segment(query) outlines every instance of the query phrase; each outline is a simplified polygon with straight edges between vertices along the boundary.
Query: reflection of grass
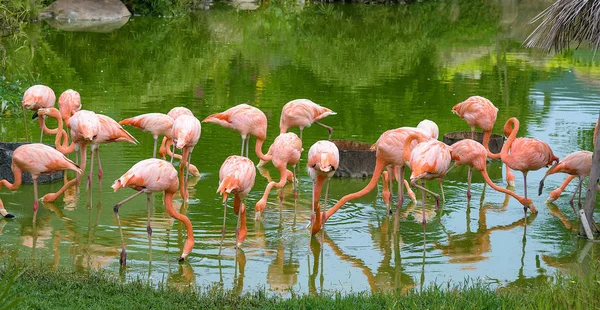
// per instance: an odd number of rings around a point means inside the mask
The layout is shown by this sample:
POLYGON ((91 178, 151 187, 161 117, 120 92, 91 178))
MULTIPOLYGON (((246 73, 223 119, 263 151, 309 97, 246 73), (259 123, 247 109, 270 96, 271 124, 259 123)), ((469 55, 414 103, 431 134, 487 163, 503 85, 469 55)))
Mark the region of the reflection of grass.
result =
MULTIPOLYGON (((597 309, 600 305, 600 278, 598 264, 592 262, 587 273, 577 276, 558 276, 552 281, 543 279, 527 286, 513 287, 511 286, 495 290, 480 282, 466 281, 457 284, 435 285, 422 289, 412 289, 403 297, 393 293, 328 293, 322 297, 303 295, 294 293, 290 299, 283 299, 264 290, 260 289, 240 295, 216 286, 205 288, 187 288, 182 291, 162 285, 155 289, 141 280, 136 280, 125 283, 106 272, 80 273, 64 269, 54 270, 47 270, 42 266, 25 266, 22 276, 18 277, 10 288, 3 287, 9 295, 19 294, 28 297, 19 304, 19 308, 43 308, 108 309, 150 308, 154 309, 171 308, 200 309, 226 308, 255 309, 335 309, 385 309, 390 308, 405 309, 500 309, 597 309)), ((0 271, 2 275, 11 274, 11 270, 5 266, 0 271)))

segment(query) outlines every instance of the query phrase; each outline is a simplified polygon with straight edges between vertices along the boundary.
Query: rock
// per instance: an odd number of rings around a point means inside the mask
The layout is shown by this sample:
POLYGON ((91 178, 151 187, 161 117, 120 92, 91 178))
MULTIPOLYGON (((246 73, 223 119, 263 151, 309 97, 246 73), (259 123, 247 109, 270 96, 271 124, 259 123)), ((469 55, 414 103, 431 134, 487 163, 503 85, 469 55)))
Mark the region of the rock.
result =
POLYGON ((132 15, 120 0, 57 0, 40 12, 40 18, 46 18, 51 17, 56 19, 69 20, 100 20, 104 21, 111 20, 119 20, 132 15))
POLYGON ((64 31, 81 32, 85 32, 108 33, 120 28, 125 25, 128 21, 130 17, 125 17, 120 19, 114 20, 75 20, 53 19, 46 19, 45 21, 51 26, 57 29, 64 31))
POLYGON ((376 162, 376 150, 370 150, 371 144, 348 140, 331 140, 338 147, 340 155, 340 164, 333 177, 352 178, 366 178, 372 176, 373 174, 376 162))
MULTIPOLYGON (((18 143, 0 142, 0 180, 5 179, 12 183, 14 182, 14 176, 11 168, 12 162, 12 155, 15 149, 20 146, 28 143, 18 143)), ((40 175, 38 178, 38 183, 48 183, 59 179, 63 180, 63 171, 61 171, 51 174, 40 175)), ((32 184, 33 182, 31 174, 27 172, 22 172, 22 183, 27 184, 32 184)))

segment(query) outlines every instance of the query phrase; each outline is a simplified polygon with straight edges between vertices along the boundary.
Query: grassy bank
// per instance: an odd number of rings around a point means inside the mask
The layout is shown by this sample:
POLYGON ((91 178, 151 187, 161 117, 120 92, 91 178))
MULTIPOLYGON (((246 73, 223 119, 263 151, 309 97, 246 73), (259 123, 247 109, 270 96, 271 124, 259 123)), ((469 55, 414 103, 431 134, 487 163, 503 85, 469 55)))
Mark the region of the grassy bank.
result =
POLYGON ((398 295, 391 293, 373 293, 332 294, 324 296, 296 295, 289 299, 273 296, 264 290, 258 290, 240 295, 217 287, 200 289, 189 288, 182 291, 164 286, 154 288, 141 281, 131 281, 124 283, 113 275, 98 272, 80 273, 64 269, 48 270, 44 266, 19 266, 5 264, 0 270, 0 274, 4 279, 18 270, 19 275, 12 284, 6 282, 2 283, 9 299, 18 298, 16 307, 22 309, 127 309, 131 308, 144 309, 180 308, 185 309, 241 308, 246 309, 308 309, 312 308, 359 309, 406 309, 466 309, 600 309, 600 283, 599 268, 594 267, 582 277, 556 277, 552 283, 548 282, 525 287, 507 287, 496 290, 479 283, 438 286, 432 286, 421 291, 416 289, 405 295, 398 295))

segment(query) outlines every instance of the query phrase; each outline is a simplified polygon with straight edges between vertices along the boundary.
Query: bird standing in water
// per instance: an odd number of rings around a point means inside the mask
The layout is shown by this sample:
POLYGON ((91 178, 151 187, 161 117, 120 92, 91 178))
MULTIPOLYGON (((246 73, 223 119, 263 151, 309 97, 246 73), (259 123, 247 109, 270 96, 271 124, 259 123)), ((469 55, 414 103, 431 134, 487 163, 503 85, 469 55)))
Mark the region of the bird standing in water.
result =
POLYGON ((280 121, 280 133, 285 133, 292 127, 300 127, 300 140, 302 140, 302 132, 305 127, 309 127, 314 123, 315 123, 329 130, 329 141, 331 138, 333 128, 318 121, 330 115, 336 115, 336 113, 329 109, 321 106, 308 99, 296 99, 285 104, 282 110, 280 121))
POLYGON ((183 251, 179 259, 181 261, 185 260, 193 248, 194 244, 193 228, 191 222, 188 217, 175 211, 173 204, 173 196, 177 191, 179 187, 179 183, 176 170, 171 163, 160 159, 151 158, 138 162, 122 176, 113 183, 112 187, 115 192, 120 188, 130 187, 138 191, 138 192, 118 203, 114 206, 114 210, 121 234, 122 249, 120 262, 123 267, 126 263, 126 255, 125 245, 118 213, 119 207, 130 200, 143 193, 147 195, 148 218, 147 225, 148 239, 150 239, 152 234, 152 230, 150 226, 150 211, 151 213, 150 199, 151 193, 164 191, 164 203, 167 213, 172 217, 180 221, 185 225, 188 236, 183 248, 183 251))
POLYGON ((219 251, 220 256, 225 232, 226 215, 227 199, 229 194, 234 194, 234 213, 238 214, 238 219, 236 229, 236 238, 237 250, 247 235, 246 218, 246 206, 243 201, 246 199, 254 184, 256 173, 254 165, 252 161, 246 157, 232 155, 228 157, 221 166, 219 174, 219 185, 217 192, 223 196, 224 210, 224 215, 222 231, 221 245, 219 251))
POLYGON ((220 113, 213 114, 205 118, 202 122, 216 123, 224 127, 232 129, 237 131, 241 134, 242 140, 241 156, 249 157, 249 149, 250 135, 256 136, 256 140, 255 151, 260 160, 268 161, 272 158, 262 153, 262 145, 266 139, 267 127, 267 119, 265 114, 258 108, 245 104, 240 104, 220 113), (246 149, 244 155, 244 144, 246 149))
MULTIPOLYGON (((582 183, 585 177, 589 175, 592 167, 592 158, 593 152, 587 151, 577 151, 566 156, 558 164, 547 170, 544 176, 540 182, 538 193, 541 196, 545 178, 551 174, 560 173, 566 173, 574 177, 578 177, 579 179, 578 187, 574 192, 571 198, 570 203, 574 211, 576 212, 573 204, 576 192, 579 192, 578 208, 581 208, 581 193, 582 183)), ((570 182, 571 179, 567 179, 566 183, 570 182)))
MULTIPOLYGON (((37 179, 42 174, 47 174, 67 170, 72 170, 81 176, 82 170, 75 163, 66 157, 60 152, 55 149, 44 144, 34 143, 19 146, 13 153, 12 158, 12 169, 14 176, 14 181, 12 184, 6 180, 0 180, 0 188, 5 187, 12 191, 16 190, 20 187, 22 180, 22 172, 29 172, 32 176, 34 187, 34 201, 33 205, 34 215, 34 221, 35 221, 38 208, 38 190, 37 179)), ((75 182, 68 182, 57 192, 53 194, 48 194, 43 197, 43 202, 53 202, 69 187, 75 182)))
MULTIPOLYGON (((491 101, 486 98, 479 96, 471 96, 464 101, 455 105, 452 109, 452 113, 456 114, 467 122, 471 127, 471 139, 475 139, 474 137, 475 127, 479 127, 483 129, 483 141, 482 143, 487 152, 487 157, 493 159, 500 159, 502 155, 492 153, 489 149, 489 143, 493 128, 497 118, 497 114, 498 110, 491 101)), ((508 166, 506 168, 506 181, 510 186, 514 186, 514 175, 508 166)), ((469 176, 472 172, 471 167, 469 167, 469 176)))
MULTIPOLYGON (((269 153, 272 154, 272 159, 273 165, 280 171, 280 181, 278 182, 271 181, 268 184, 261 199, 256 203, 255 210, 255 217, 258 218, 265 208, 269 193, 273 186, 280 188, 284 186, 286 183, 288 176, 291 172, 286 168, 288 164, 292 165, 294 169, 300 158, 302 150, 302 142, 295 133, 281 133, 275 140, 269 149, 269 153)), ((295 179, 295 174, 294 172, 292 181, 294 184, 294 193, 296 196, 295 179)), ((283 199, 282 195, 279 199, 283 199)))
MULTIPOLYGON (((508 120, 504 127, 504 134, 510 137, 504 144, 501 151, 501 158, 504 163, 513 170, 517 170, 523 172, 524 184, 524 196, 527 200, 527 190, 526 179, 528 171, 534 171, 553 164, 556 165, 559 163, 559 159, 553 153, 551 148, 545 142, 532 138, 516 138, 519 128, 519 121, 513 117, 508 120)), ((528 208, 524 207, 525 216, 528 208)))
MULTIPOLYGON (((329 182, 335 173, 339 166, 339 151, 336 145, 330 141, 322 140, 312 145, 308 153, 308 159, 307 168, 312 180, 312 189, 313 193, 311 219, 311 225, 317 225, 324 231, 325 213, 321 213, 319 201, 323 184, 326 179, 327 181, 324 205, 327 208, 327 201, 329 182), (315 214, 323 214, 319 217, 316 217, 315 214)), ((323 242, 323 235, 322 235, 321 242, 323 242)))
POLYGON ((192 152, 200 137, 201 133, 201 125, 199 120, 195 116, 185 115, 180 115, 174 122, 172 133, 173 141, 177 149, 182 149, 182 156, 179 169, 180 173, 180 182, 181 186, 180 191, 181 195, 186 203, 188 199, 187 190, 187 185, 188 175, 190 171, 190 165, 189 167, 192 152), (187 168, 187 172, 184 180, 184 169, 187 168))
POLYGON ((172 118, 166 114, 160 113, 148 113, 140 115, 130 118, 124 119, 119 122, 120 125, 130 125, 152 134, 154 139, 153 157, 156 158, 157 144, 159 135, 166 136, 170 136, 173 126, 174 122, 172 118))

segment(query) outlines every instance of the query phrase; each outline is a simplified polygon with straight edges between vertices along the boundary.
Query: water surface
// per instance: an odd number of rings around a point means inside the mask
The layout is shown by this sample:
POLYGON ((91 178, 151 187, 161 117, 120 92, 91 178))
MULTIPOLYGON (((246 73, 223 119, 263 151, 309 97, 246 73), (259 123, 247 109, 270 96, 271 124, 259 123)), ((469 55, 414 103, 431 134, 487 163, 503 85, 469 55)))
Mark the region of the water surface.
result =
MULTIPOLYGON (((262 109, 269 119, 268 144, 277 136, 281 107, 290 100, 306 97, 339 113, 322 121, 334 128, 334 137, 373 143, 386 129, 415 125, 424 118, 436 121, 442 133, 469 129, 468 124, 450 112, 452 106, 472 95, 487 96, 499 109, 495 132, 500 133, 503 123, 513 115, 521 121, 519 136, 535 137, 547 141, 560 158, 576 150, 591 150, 592 133, 599 106, 597 80, 600 74, 589 50, 549 57, 520 47, 532 27, 526 23, 547 5, 533 0, 514 3, 455 1, 398 6, 321 5, 265 7, 251 13, 220 6, 179 18, 133 17, 125 26, 110 33, 63 32, 42 23, 28 26, 26 36, 6 48, 14 70, 18 70, 53 88, 58 95, 69 87, 80 92, 84 107, 118 120, 147 112, 168 112, 173 106, 188 106, 200 119, 246 101, 262 109)), ((327 131, 317 125, 304 131, 304 154, 299 166, 300 186, 298 199, 294 202, 290 183, 283 190, 286 198, 281 205, 274 190, 261 221, 254 222, 249 211, 249 234, 237 256, 234 247, 236 216, 228 211, 224 255, 218 256, 223 210, 217 191, 219 167, 227 156, 239 153, 241 139, 237 133, 212 124, 203 124, 202 136, 191 159, 203 175, 191 182, 191 201, 186 211, 194 226, 196 245, 187 263, 176 263, 185 239, 185 228, 166 214, 160 193, 152 199, 152 245, 146 237, 146 200, 141 196, 119 209, 129 258, 125 270, 119 268, 120 238, 112 206, 134 192, 128 189, 113 193, 109 186, 135 163, 152 155, 153 137, 134 128, 126 128, 141 142, 138 146, 117 143, 101 146, 104 170, 101 192, 95 177, 91 200, 85 190, 41 207, 35 227, 32 223, 33 186, 24 184, 17 192, 0 191, 0 197, 16 219, 0 219, 1 242, 17 247, 22 259, 39 261, 50 268, 73 266, 81 270, 103 269, 127 279, 141 277, 156 283, 164 281, 176 286, 217 284, 243 292, 260 286, 285 295, 290 290, 301 292, 383 290, 404 291, 427 284, 477 278, 494 285, 522 285, 547 278, 557 272, 580 272, 599 245, 588 245, 575 234, 578 226, 568 201, 575 185, 570 185, 556 204, 544 205, 548 193, 562 182, 564 175, 549 176, 543 196, 532 196, 540 213, 524 217, 520 203, 488 188, 482 200, 483 178, 474 172, 473 200, 466 201, 466 168, 453 169, 444 182, 446 201, 436 213, 433 198, 426 198, 428 225, 423 233, 421 205, 405 204, 400 214, 388 217, 382 199, 374 192, 348 204, 328 220, 323 246, 305 229, 310 217, 311 180, 305 170, 307 149, 316 141, 327 137, 327 131)), ((362 189, 369 180, 333 179, 329 191, 329 207, 345 194, 362 189)), ((0 121, 0 138, 4 141, 25 141, 21 119, 8 117, 0 121)), ((268 182, 260 175, 247 201, 251 211, 268 182)), ((506 187, 500 162, 491 162, 488 168, 493 181, 506 187)), ((544 170, 529 173, 529 194, 533 195, 544 170)), ((40 194, 57 190, 62 183, 40 185, 40 194)), ((516 192, 523 193, 523 176, 516 172, 516 192)), ((40 131, 31 122, 30 138, 38 137, 40 131)), ((274 179, 278 171, 267 165, 274 179)), ((427 185, 438 192, 436 182, 427 185)))

